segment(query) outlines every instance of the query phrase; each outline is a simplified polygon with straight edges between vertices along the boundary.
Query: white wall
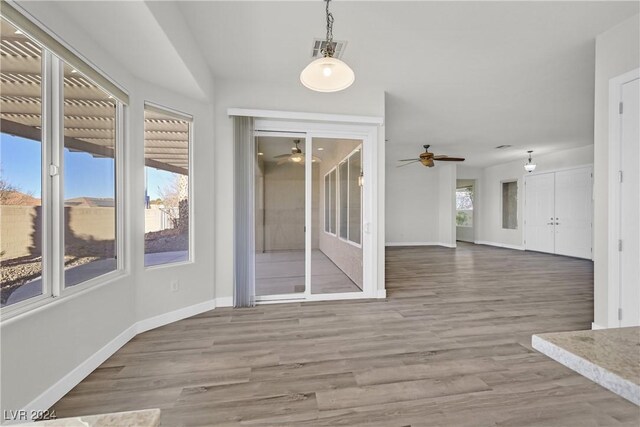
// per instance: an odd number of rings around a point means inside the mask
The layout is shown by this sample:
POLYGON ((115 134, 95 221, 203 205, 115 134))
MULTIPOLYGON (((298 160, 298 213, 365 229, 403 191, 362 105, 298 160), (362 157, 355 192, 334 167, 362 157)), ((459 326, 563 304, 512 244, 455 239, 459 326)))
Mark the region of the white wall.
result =
POLYGON ((594 324, 607 328, 609 315, 608 310, 608 205, 608 180, 609 172, 608 168, 609 96, 609 80, 624 73, 640 67, 640 32, 639 15, 635 15, 597 37, 596 42, 595 80, 594 143, 595 156, 598 160, 594 165, 594 291, 594 324))
MULTIPOLYGON (((330 94, 312 92, 300 85, 293 75, 291 85, 281 87, 254 82, 223 80, 216 81, 216 95, 215 99, 216 127, 215 161, 214 166, 216 184, 214 194, 216 206, 215 224, 217 235, 215 242, 216 262, 215 269, 216 297, 230 297, 233 293, 233 253, 230 249, 233 241, 233 138, 232 119, 227 116, 227 109, 232 107, 272 110, 376 116, 384 117, 384 92, 380 90, 359 88, 354 86, 342 92, 330 94)), ((378 207, 379 223, 384 224, 384 192, 378 193, 378 207)), ((377 280, 380 287, 384 286, 382 271, 377 280)), ((384 163, 384 148, 379 151, 380 161, 384 163)), ((384 186, 384 175, 378 176, 380 185, 384 186)), ((384 233, 384 226, 379 224, 378 231, 384 233)), ((382 140, 384 139, 384 126, 380 131, 382 140)), ((381 251, 382 259, 385 254, 381 251)))
POLYGON ((23 2, 21 6, 43 23, 63 40, 127 90, 130 96, 130 105, 127 116, 126 141, 123 155, 125 171, 125 262, 128 268, 123 277, 66 298, 61 298, 44 306, 2 322, 0 327, 2 350, 1 410, 17 410, 23 408, 138 321, 213 299, 213 227, 214 205, 210 190, 213 186, 213 178, 209 172, 213 163, 213 105, 210 101, 194 100, 136 79, 122 65, 117 63, 89 35, 84 33, 54 4, 46 2, 23 2), (146 99, 194 115, 194 167, 192 175, 195 194, 194 203, 195 250, 193 263, 176 267, 165 267, 145 271, 143 266, 144 206, 143 105, 146 99), (174 294, 170 290, 170 282, 175 279, 180 280, 180 290, 174 294))
MULTIPOLYGON (((526 173, 523 167, 526 160, 524 154, 522 160, 515 161, 486 168, 482 171, 477 194, 479 218, 476 222, 476 241, 501 246, 519 248, 523 248, 523 225, 524 191, 523 178, 526 173), (518 225, 517 229, 502 229, 501 199, 501 181, 518 180, 518 186, 518 225)), ((589 165, 593 163, 593 145, 586 146, 538 156, 533 156, 537 165, 536 172, 551 170, 583 165, 589 165)))
POLYGON ((439 201, 440 177, 437 166, 433 168, 428 168, 419 163, 415 163, 400 167, 398 160, 414 158, 421 152, 415 146, 404 144, 395 144, 391 143, 387 145, 386 172, 386 245, 438 244, 440 239, 439 228, 439 201))
POLYGON ((442 162, 436 167, 439 177, 438 187, 439 213, 439 241, 442 246, 455 247, 456 243, 456 236, 455 217, 456 213, 455 204, 456 176, 456 165, 453 163, 446 163, 442 162))

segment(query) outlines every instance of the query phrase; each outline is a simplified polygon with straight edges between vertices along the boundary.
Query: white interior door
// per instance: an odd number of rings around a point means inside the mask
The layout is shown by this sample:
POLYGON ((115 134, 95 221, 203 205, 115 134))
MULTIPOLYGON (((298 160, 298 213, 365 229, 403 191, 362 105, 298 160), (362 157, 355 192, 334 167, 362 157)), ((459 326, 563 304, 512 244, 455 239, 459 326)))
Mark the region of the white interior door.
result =
POLYGON ((555 172, 555 254, 591 259, 592 253, 592 167, 587 167, 555 172))
POLYGON ((529 250, 552 253, 554 252, 554 173, 534 175, 525 177, 525 249, 529 250))
POLYGON ((620 160, 622 175, 620 186, 620 302, 621 313, 620 320, 620 326, 635 326, 640 325, 640 235, 640 176, 637 165, 640 161, 640 141, 639 120, 640 114, 639 104, 640 92, 640 79, 636 79, 622 85, 622 91, 623 113, 621 119, 621 145, 620 160))

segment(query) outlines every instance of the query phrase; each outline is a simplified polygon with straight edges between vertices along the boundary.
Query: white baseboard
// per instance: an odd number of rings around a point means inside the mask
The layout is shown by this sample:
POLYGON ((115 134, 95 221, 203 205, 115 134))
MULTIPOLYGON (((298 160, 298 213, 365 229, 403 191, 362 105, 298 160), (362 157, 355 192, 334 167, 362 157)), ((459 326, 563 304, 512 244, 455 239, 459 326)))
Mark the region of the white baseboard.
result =
MULTIPOLYGON (((24 413, 29 414, 38 413, 48 409, 72 389, 136 335, 136 323, 128 328, 107 344, 58 381, 37 397, 24 408, 24 413)), ((19 422, 25 422, 28 420, 22 420, 19 422)))
POLYGON ((389 247, 416 246, 440 246, 452 248, 456 248, 456 243, 452 244, 437 242, 385 242, 385 246, 389 247))
MULTIPOLYGON (((192 316, 214 309, 218 300, 210 300, 137 322, 128 328, 107 344, 54 384, 23 408, 26 414, 37 413, 50 408, 54 404, 84 379, 123 346, 138 334, 192 316)), ((233 298, 222 298, 222 303, 226 303, 233 298)))
POLYGON ((596 330, 607 329, 606 327, 599 325, 594 322, 592 322, 592 326, 591 328, 592 330, 596 330))
POLYGON ((476 241, 473 243, 481 245, 486 245, 504 248, 524 251, 525 249, 526 248, 522 245, 513 245, 487 241, 476 241))
POLYGON ((216 308, 216 300, 210 300, 166 313, 137 322, 136 327, 136 333, 138 334, 187 318, 216 308))
POLYGON ((233 307, 233 297, 220 297, 215 299, 215 303, 216 307, 233 307))
POLYGON ((377 291, 376 298, 383 299, 387 298, 386 297, 386 289, 378 289, 377 291))

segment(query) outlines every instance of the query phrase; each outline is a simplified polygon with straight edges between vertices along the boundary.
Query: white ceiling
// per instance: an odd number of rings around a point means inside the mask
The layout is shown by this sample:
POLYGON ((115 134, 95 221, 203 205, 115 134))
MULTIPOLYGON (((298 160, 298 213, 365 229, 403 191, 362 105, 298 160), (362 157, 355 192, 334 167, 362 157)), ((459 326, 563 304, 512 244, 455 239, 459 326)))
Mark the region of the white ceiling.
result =
MULTIPOLYGON (((638 11, 638 2, 350 2, 337 0, 330 4, 335 18, 334 37, 349 41, 343 58, 356 72, 356 85, 386 88, 387 93, 386 126, 389 152, 394 144, 413 144, 420 153, 423 143, 431 143, 435 152, 467 156, 467 165, 484 166, 525 156, 527 148, 542 153, 557 149, 588 145, 593 142, 594 55, 595 37, 638 11), (513 149, 497 151, 492 148, 502 144, 514 145, 513 149)), ((184 17, 216 77, 299 85, 299 71, 310 61, 312 39, 324 36, 324 6, 322 1, 306 2, 186 2, 180 5, 184 17)))
MULTIPOLYGON (((389 155, 396 144, 413 144, 419 154, 424 143, 430 143, 434 152, 467 157, 467 165, 484 166, 524 157, 528 148, 540 154, 559 149, 588 145, 593 142, 594 54, 596 36, 639 11, 639 2, 412 2, 384 1, 374 2, 337 0, 330 4, 335 17, 334 34, 336 39, 349 41, 343 58, 356 72, 355 86, 383 88, 387 91, 386 128, 389 155), (508 143, 514 148, 497 151, 492 147, 508 143)), ((324 2, 316 1, 259 2, 183 1, 175 3, 183 25, 216 78, 248 80, 294 87, 299 86, 299 72, 310 60, 312 39, 325 36, 324 2)), ((167 30, 150 18, 156 13, 143 10, 141 2, 60 2, 61 6, 121 63, 126 65, 133 74, 181 93, 190 94, 202 93, 192 74, 173 45, 176 29, 167 30)))

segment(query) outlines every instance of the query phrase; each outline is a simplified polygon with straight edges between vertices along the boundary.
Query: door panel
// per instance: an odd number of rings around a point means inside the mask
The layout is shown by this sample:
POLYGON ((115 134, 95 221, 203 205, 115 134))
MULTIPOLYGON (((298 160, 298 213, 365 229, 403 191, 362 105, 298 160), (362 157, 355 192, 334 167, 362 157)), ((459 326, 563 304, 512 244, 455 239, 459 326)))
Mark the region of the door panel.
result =
POLYGON ((526 177, 525 190, 525 212, 526 216, 525 233, 525 248, 529 250, 552 253, 554 253, 554 173, 535 175, 526 177))
POLYGON ((303 294, 305 289, 305 163, 295 154, 295 147, 304 148, 296 138, 278 137, 256 137, 255 195, 255 243, 256 247, 255 266, 256 296, 303 294))
POLYGON ((591 259, 592 254, 592 173, 592 169, 589 167, 556 172, 555 177, 555 254, 591 259))
POLYGON ((637 79, 622 85, 622 99, 624 107, 621 124, 621 169, 623 173, 623 179, 620 185, 620 238, 622 242, 622 250, 620 254, 620 296, 622 315, 620 326, 640 326, 640 225, 640 176, 637 165, 640 160, 640 138, 639 123, 640 111, 639 107, 640 89, 639 84, 640 80, 637 79))

